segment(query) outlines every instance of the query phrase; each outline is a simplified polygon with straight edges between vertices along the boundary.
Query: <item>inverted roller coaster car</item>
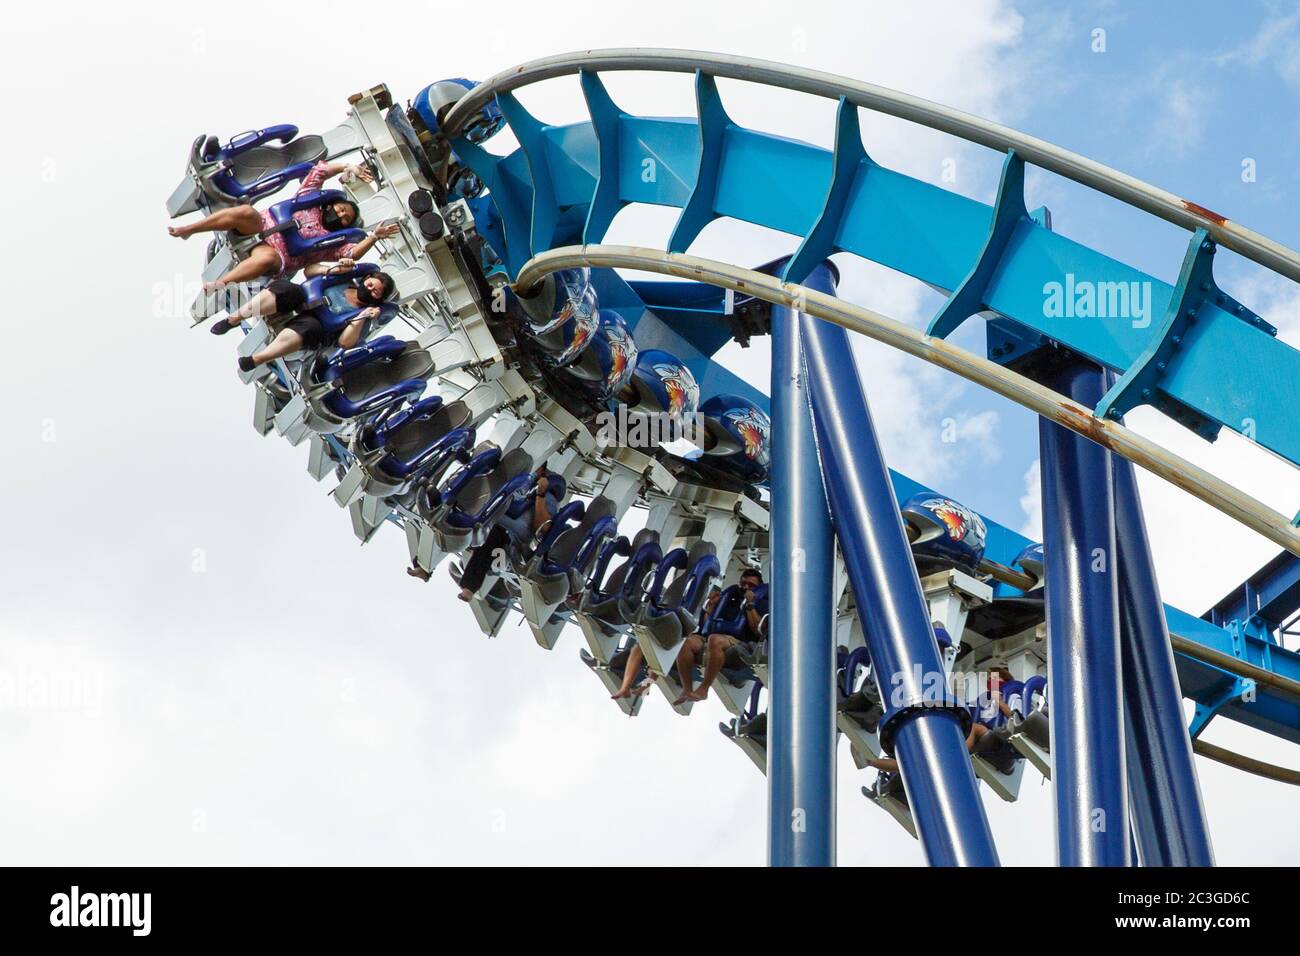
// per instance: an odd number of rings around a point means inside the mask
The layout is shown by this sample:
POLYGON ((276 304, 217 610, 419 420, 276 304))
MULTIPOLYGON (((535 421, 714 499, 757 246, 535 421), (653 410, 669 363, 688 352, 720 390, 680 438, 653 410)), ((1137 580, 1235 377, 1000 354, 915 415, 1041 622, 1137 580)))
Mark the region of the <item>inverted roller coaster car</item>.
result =
POLYGON ((983 521, 978 514, 952 499, 927 493, 912 496, 902 507, 903 518, 909 529, 913 553, 917 557, 921 576, 938 567, 956 567, 973 575, 979 572, 987 537, 987 531, 983 521))
POLYGON ((222 145, 215 136, 201 135, 193 143, 185 178, 167 201, 168 214, 173 218, 203 209, 216 209, 252 202, 273 194, 286 184, 304 178, 314 164, 325 157, 327 148, 323 137, 315 135, 298 136, 298 127, 282 124, 240 134, 222 145))
POLYGON ((417 401, 428 386, 428 378, 435 364, 430 354, 413 343, 382 335, 354 349, 320 355, 307 363, 303 380, 304 423, 310 430, 319 434, 335 434, 350 423, 379 413, 397 404, 417 401))
POLYGON ((704 447, 688 456, 689 460, 708 469, 723 472, 747 484, 759 484, 767 479, 771 458, 771 420, 765 411, 754 402, 741 396, 724 394, 710 397, 699 406, 704 428, 704 447))
POLYGON ((454 462, 468 460, 475 438, 470 409, 461 401, 446 403, 437 395, 411 405, 391 406, 359 428, 353 436, 350 451, 357 458, 353 470, 334 492, 341 506, 350 505, 359 493, 379 498, 400 495, 426 476, 440 474, 454 462))
POLYGON ((520 598, 525 617, 540 645, 548 648, 553 647, 559 631, 554 622, 555 611, 586 586, 587 577, 604 545, 616 536, 618 527, 612 501, 598 495, 587 506, 577 500, 564 507, 552 521, 552 528, 544 537, 520 578, 520 598), (577 523, 568 528, 566 511, 577 518, 577 523))
POLYGON ((577 359, 562 371, 598 402, 606 402, 624 389, 630 381, 637 363, 637 346, 622 317, 612 310, 598 309, 599 325, 588 346, 577 359))

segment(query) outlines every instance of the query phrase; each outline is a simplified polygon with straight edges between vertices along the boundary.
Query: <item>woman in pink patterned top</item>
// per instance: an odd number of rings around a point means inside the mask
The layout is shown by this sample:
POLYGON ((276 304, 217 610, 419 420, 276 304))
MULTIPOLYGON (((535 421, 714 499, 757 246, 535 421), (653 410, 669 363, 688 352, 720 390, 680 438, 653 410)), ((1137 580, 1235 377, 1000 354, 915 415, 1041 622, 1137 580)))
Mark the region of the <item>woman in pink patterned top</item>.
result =
MULTIPOLYGON (((360 259, 379 238, 385 238, 397 232, 396 224, 381 225, 358 242, 327 249, 315 250, 296 257, 289 255, 283 236, 277 232, 268 235, 250 251, 249 255, 216 281, 205 284, 205 291, 224 285, 270 275, 286 277, 308 265, 324 261, 360 259)), ((184 239, 197 232, 228 230, 248 237, 274 228, 278 225, 268 212, 260 212, 251 205, 246 204, 216 212, 193 223, 168 229, 171 235, 184 239)), ((299 236, 309 239, 351 227, 358 219, 358 208, 349 200, 340 200, 322 206, 303 209, 293 213, 299 236)), ((372 173, 364 167, 353 164, 319 162, 307 173, 296 195, 318 191, 326 180, 342 173, 348 173, 366 182, 374 181, 372 173)))

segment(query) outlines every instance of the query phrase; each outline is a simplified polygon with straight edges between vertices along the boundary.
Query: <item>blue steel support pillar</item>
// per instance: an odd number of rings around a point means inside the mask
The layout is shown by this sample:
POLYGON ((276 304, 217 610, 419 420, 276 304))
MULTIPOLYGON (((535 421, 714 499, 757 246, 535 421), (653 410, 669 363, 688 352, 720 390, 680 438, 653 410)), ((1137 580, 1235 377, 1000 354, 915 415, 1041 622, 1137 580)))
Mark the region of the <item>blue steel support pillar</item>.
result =
POLYGON ((1184 722, 1181 694, 1132 463, 1112 454, 1118 560, 1122 674, 1125 705, 1128 779, 1137 847, 1143 866, 1214 866, 1214 857, 1209 829, 1202 805, 1188 730, 1184 722))
MULTIPOLYGON (((1052 422, 1040 419, 1040 460, 1046 577, 1051 745, 1059 864, 1063 866, 1128 866, 1131 862, 1121 675, 1114 502, 1110 453, 1100 446, 1052 422)), ((1099 368, 1074 358, 1046 375, 1046 384, 1087 407, 1095 407, 1105 392, 1105 376, 1099 368)))
POLYGON ((805 315, 801 322, 818 447, 834 524, 843 551, 886 713, 881 722, 881 745, 899 761, 908 801, 927 860, 933 865, 998 866, 998 859, 964 741, 970 713, 955 706, 944 681, 944 671, 917 572, 845 330, 805 315))
MULTIPOLYGON (((771 565, 768 742, 769 864, 773 866, 833 866, 835 861, 835 653, 833 631, 834 597, 833 539, 815 443, 803 366, 799 314, 787 307, 772 308, 772 376, 771 565)), ((811 287, 833 295, 836 282, 830 268, 822 263, 805 282, 811 287)))

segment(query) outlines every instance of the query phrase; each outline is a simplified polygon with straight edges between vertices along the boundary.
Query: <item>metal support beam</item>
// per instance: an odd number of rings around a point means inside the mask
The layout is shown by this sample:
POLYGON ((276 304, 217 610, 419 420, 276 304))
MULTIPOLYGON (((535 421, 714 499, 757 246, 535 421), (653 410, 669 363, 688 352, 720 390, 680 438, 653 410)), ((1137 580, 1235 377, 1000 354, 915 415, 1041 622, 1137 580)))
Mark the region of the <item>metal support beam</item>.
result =
POLYGON ((956 706, 947 691, 942 663, 908 542, 845 330, 804 314, 801 323, 819 453, 834 523, 854 590, 874 671, 887 711, 881 722, 881 747, 898 758, 909 804, 927 860, 933 865, 997 866, 998 859, 964 742, 970 712, 956 706))
MULTIPOLYGON (((1040 461, 1045 555, 1051 736, 1059 864, 1065 866, 1127 866, 1131 863, 1116 575, 1116 545, 1111 456, 1105 449, 1045 419, 1040 421, 1040 461)), ((1095 405, 1105 391, 1104 372, 1077 359, 1048 373, 1048 385, 1084 405, 1095 405)))
MULTIPOLYGON (((776 277, 714 260, 637 247, 596 245, 557 248, 533 258, 518 274, 517 288, 526 295, 544 276, 559 269, 587 266, 600 270, 635 269, 720 286, 776 304, 800 303, 802 311, 866 336, 955 373, 1100 444, 1166 480, 1300 557, 1300 526, 1238 488, 1109 419, 1097 419, 1087 407, 1013 371, 883 315, 803 286, 780 282, 776 277)), ((741 394, 748 385, 731 375, 730 381, 741 394)))
MULTIPOLYGON (((770 695, 768 729, 769 864, 773 866, 829 866, 835 863, 835 730, 834 559, 830 519, 819 466, 803 366, 799 313, 786 306, 772 311, 772 432, 774 436, 771 487, 770 695)), ((832 269, 821 263, 807 280, 821 291, 834 294, 832 269)))
POLYGON ((1128 778, 1137 846, 1144 866, 1214 866, 1212 843, 1198 785, 1190 739, 1183 722, 1181 694, 1133 468, 1129 462, 1112 455, 1119 581, 1122 669, 1125 707, 1128 778))
MULTIPOLYGON (((1127 377, 1125 398, 1154 404, 1204 436, 1227 426, 1300 466, 1300 422, 1287 412, 1300 404, 1300 351, 1273 336, 1271 327, 1219 294, 1196 305, 1195 328, 1186 335, 1154 322, 1179 294, 1176 288, 1019 215, 1004 189, 997 209, 880 166, 871 167, 868 187, 851 189, 832 241, 834 251, 856 254, 943 290, 957 290, 939 318, 943 327, 952 324, 977 300, 1036 340, 1044 337, 1127 377)), ((620 200, 684 208, 669 249, 680 253, 702 226, 716 218, 736 219, 796 236, 825 240, 820 224, 835 184, 836 156, 824 149, 729 123, 712 94, 700 98, 700 121, 620 116, 620 141, 637 144, 637 161, 650 163, 640 174, 628 155, 618 181, 620 200)), ((468 115, 468 104, 546 76, 592 69, 688 69, 698 75, 700 89, 713 89, 711 76, 740 76, 876 108, 900 107, 900 115, 1015 153, 1017 160, 1051 169, 1197 231, 1294 279, 1300 254, 1252 234, 1214 213, 1029 137, 994 134, 989 123, 852 81, 773 64, 681 51, 592 51, 515 68, 459 100, 444 129, 454 130, 468 115)), ((591 126, 546 127, 547 161, 568 216, 556 221, 555 245, 580 241, 580 223, 597 188, 591 126)), ((485 181, 502 178, 490 165, 500 165, 515 182, 527 176, 522 150, 500 158, 456 147, 459 157, 485 181)), ((511 198, 497 204, 494 192, 486 198, 507 221, 519 205, 511 198)), ((514 275, 521 261, 511 252, 507 271, 514 275)), ((1196 284, 1196 294, 1213 291, 1213 282, 1196 284)))

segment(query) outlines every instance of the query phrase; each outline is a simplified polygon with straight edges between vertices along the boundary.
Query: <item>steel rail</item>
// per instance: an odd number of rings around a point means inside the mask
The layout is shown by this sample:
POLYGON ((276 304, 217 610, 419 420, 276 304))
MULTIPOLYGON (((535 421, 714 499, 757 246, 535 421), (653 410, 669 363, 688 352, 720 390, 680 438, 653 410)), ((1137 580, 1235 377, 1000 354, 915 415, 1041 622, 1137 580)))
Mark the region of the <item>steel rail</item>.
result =
POLYGON ((1171 645, 1176 652, 1213 666, 1242 678, 1253 681, 1258 685, 1288 694, 1300 701, 1300 683, 1285 676, 1268 671, 1240 658, 1213 649, 1175 634, 1170 634, 1171 645))
POLYGON ((561 54, 533 60, 501 72, 475 87, 457 102, 444 119, 443 130, 450 139, 459 133, 472 114, 500 94, 551 78, 587 72, 614 71, 695 72, 771 86, 837 100, 842 97, 854 105, 938 130, 1004 153, 1013 149, 1027 162, 1091 188, 1188 230, 1203 228, 1220 245, 1300 283, 1300 253, 1184 198, 1049 142, 968 113, 878 85, 792 65, 709 52, 671 49, 610 48, 561 54))
POLYGON ((522 266, 514 286, 525 295, 546 275, 559 269, 580 267, 621 268, 652 272, 728 288, 783 306, 791 306, 949 370, 1107 448, 1187 492, 1300 557, 1300 530, 1290 519, 1228 483, 1114 421, 1097 418, 1089 408, 993 362, 871 310, 774 277, 726 263, 685 254, 632 246, 591 245, 559 247, 536 256, 522 266))
POLYGON ((1271 780, 1300 787, 1300 770, 1294 770, 1255 759, 1195 738, 1192 742, 1192 748, 1195 753, 1228 766, 1271 780))

